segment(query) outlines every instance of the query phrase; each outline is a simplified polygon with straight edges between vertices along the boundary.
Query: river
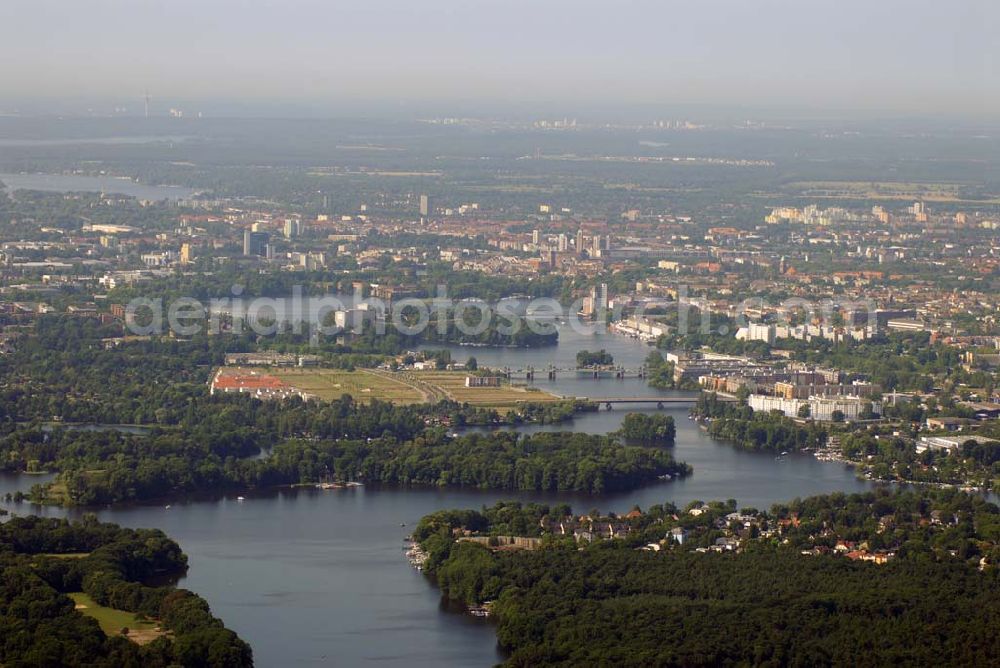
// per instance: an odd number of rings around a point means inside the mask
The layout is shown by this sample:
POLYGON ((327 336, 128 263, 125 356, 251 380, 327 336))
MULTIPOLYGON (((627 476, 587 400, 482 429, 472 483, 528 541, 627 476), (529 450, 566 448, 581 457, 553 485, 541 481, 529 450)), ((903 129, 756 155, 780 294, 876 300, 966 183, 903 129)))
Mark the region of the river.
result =
MULTIPOLYGON (((465 490, 361 488, 323 491, 310 489, 260 492, 240 502, 234 496, 161 505, 98 510, 99 519, 130 526, 159 527, 178 541, 190 558, 190 572, 180 583, 207 598, 215 613, 252 645, 258 666, 326 665, 435 666, 488 666, 499 662, 493 629, 487 622, 442 608, 437 590, 402 557, 403 539, 422 516, 437 509, 478 507, 502 499, 570 502, 578 512, 595 508, 618 511, 668 501, 681 505, 690 501, 735 498, 744 506, 767 507, 773 502, 835 491, 855 492, 869 488, 844 465, 817 461, 809 455, 789 455, 778 460, 772 455, 742 452, 710 439, 687 415, 687 407, 666 408, 677 419, 678 433, 674 456, 694 466, 694 474, 683 480, 659 483, 633 492, 599 497, 465 490)), ((527 351, 450 347, 457 361, 474 355, 481 365, 544 368, 550 363, 563 368, 573 366, 577 350, 605 348, 625 367, 638 368, 650 348, 614 333, 582 335, 563 327, 558 346, 527 351)), ((652 390, 639 379, 593 381, 571 377, 535 381, 540 387, 571 396, 676 396, 683 393, 652 390)), ((579 415, 571 425, 529 426, 525 430, 574 430, 600 434, 617 428, 627 408, 579 415)), ((0 476, 0 494, 28 487, 41 479, 36 476, 0 476)), ((36 509, 23 505, 8 508, 19 513, 64 514, 61 509, 36 509)))

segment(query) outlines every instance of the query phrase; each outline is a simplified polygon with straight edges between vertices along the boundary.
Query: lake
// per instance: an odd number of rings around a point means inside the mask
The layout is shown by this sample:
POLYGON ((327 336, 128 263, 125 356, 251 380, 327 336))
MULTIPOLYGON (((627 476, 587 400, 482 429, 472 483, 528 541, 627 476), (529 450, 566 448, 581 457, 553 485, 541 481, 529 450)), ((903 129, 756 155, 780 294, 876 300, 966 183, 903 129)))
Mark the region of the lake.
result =
POLYGON ((192 137, 181 135, 158 135, 156 136, 118 136, 48 139, 0 138, 0 147, 41 147, 64 146, 93 145, 130 145, 163 143, 170 144, 183 142, 192 139, 192 137))
POLYGON ((0 181, 9 191, 24 190, 31 190, 57 192, 85 192, 112 193, 134 197, 140 200, 158 201, 163 200, 179 200, 188 199, 198 192, 194 189, 177 186, 162 186, 142 184, 130 180, 108 176, 86 176, 69 174, 19 173, 0 173, 0 181))
MULTIPOLYGON (((477 507, 503 499, 546 502, 567 501, 580 513, 595 508, 624 512, 637 503, 644 509, 655 503, 736 498, 741 505, 765 508, 774 502, 835 491, 855 492, 870 488, 841 463, 820 462, 808 455, 790 455, 777 460, 773 455, 743 452, 712 440, 687 415, 687 406, 665 409, 676 417, 678 432, 674 455, 694 466, 694 475, 682 480, 658 483, 633 492, 599 497, 448 489, 363 488, 335 490, 273 490, 249 495, 242 503, 231 497, 157 505, 98 510, 99 519, 137 527, 160 527, 179 542, 190 559, 190 573, 180 583, 207 598, 216 614, 252 645, 258 666, 324 665, 435 666, 491 666, 500 660, 490 623, 442 607, 436 588, 405 562, 402 540, 422 516, 439 509, 477 507)), ((650 348, 634 340, 608 333, 581 335, 563 328, 558 347, 527 350, 450 347, 459 362, 473 354, 481 364, 516 367, 574 366, 576 352, 583 348, 609 350, 617 363, 633 368, 642 363, 650 348)), ((541 387, 572 396, 675 396, 686 393, 651 390, 639 379, 593 381, 568 377, 535 382, 541 387)), ((603 433, 617 429, 627 408, 580 415, 571 424, 524 427, 524 431, 563 430, 603 433)), ((0 494, 26 488, 45 479, 35 476, 0 476, 0 494)), ((30 505, 9 508, 23 515, 33 511, 30 505)), ((63 515, 61 509, 36 509, 42 514, 63 515)))

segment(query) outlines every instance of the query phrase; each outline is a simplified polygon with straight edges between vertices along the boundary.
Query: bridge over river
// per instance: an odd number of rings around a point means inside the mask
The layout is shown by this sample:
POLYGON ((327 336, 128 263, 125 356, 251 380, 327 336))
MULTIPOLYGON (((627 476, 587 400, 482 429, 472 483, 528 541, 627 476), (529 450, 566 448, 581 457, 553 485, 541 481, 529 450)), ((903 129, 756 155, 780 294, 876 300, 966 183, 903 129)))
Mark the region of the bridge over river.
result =
MULTIPOLYGON (((650 397, 575 397, 576 399, 597 404, 611 410, 617 405, 626 404, 639 404, 654 405, 658 408, 664 408, 668 406, 687 405, 694 405, 697 401, 699 397, 650 397)), ((725 402, 735 402, 736 398, 723 397, 719 395, 718 400, 725 402)))
POLYGON ((595 380, 608 379, 645 378, 648 374, 648 370, 645 365, 635 368, 627 368, 623 366, 608 366, 596 368, 588 367, 557 367, 553 365, 537 368, 530 366, 523 368, 516 368, 506 367, 496 370, 510 380, 523 378, 530 381, 544 375, 549 380, 554 380, 558 377, 570 376, 579 379, 591 379, 595 380))

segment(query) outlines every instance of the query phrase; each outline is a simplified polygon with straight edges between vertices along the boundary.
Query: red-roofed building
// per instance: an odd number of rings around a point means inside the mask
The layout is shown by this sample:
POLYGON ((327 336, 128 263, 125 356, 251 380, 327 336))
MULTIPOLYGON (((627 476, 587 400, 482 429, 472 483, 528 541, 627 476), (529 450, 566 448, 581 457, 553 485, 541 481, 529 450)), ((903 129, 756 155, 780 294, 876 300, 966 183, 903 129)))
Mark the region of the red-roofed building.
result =
POLYGON ((262 372, 239 369, 223 368, 218 371, 212 381, 210 390, 211 394, 222 393, 233 393, 250 394, 261 399, 282 399, 297 395, 307 400, 308 395, 288 385, 276 377, 262 372))

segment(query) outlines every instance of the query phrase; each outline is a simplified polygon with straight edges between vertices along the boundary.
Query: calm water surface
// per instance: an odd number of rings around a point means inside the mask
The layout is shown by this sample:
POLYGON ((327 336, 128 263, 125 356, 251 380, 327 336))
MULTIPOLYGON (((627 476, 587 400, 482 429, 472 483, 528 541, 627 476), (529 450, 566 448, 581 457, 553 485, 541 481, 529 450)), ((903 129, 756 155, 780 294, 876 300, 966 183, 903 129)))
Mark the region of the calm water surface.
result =
POLYGON ((138 199, 155 201, 188 199, 198 191, 194 189, 177 186, 161 186, 136 183, 132 181, 108 176, 87 176, 67 174, 21 173, 0 173, 0 181, 9 191, 26 190, 61 192, 98 192, 120 194, 134 197, 138 199))
MULTIPOLYGON (((735 498, 744 506, 767 507, 773 502, 833 491, 860 491, 868 487, 841 464, 820 462, 804 454, 775 459, 773 455, 746 453, 713 441, 687 417, 687 407, 668 408, 679 424, 675 456, 693 465, 695 473, 685 480, 659 483, 630 493, 599 497, 462 490, 364 488, 341 490, 272 491, 250 496, 243 502, 228 498, 98 511, 100 519, 130 526, 161 528, 178 541, 190 558, 190 574, 180 583, 206 597, 215 613, 252 645, 258 666, 324 665, 335 666, 490 666, 500 660, 490 624, 442 608, 437 591, 404 561, 403 539, 422 516, 437 509, 477 507, 503 499, 571 502, 577 510, 627 511, 633 505, 735 498)), ((650 348, 616 334, 580 335, 564 330, 558 347, 531 351, 452 347, 456 361, 474 355, 481 364, 517 367, 573 366, 577 350, 606 348, 624 366, 638 367, 650 348)), ((535 383, 540 387, 571 396, 675 396, 683 393, 650 391, 641 380, 581 380, 571 377, 535 383)), ((600 434, 617 429, 627 408, 580 416, 570 425, 527 427, 525 431, 566 429, 600 434)), ((0 493, 29 488, 39 477, 0 476, 0 493)), ((33 510, 29 505, 10 508, 23 515, 33 510)), ((40 508, 41 513, 60 514, 65 511, 40 508)))

